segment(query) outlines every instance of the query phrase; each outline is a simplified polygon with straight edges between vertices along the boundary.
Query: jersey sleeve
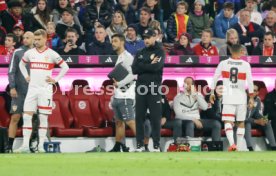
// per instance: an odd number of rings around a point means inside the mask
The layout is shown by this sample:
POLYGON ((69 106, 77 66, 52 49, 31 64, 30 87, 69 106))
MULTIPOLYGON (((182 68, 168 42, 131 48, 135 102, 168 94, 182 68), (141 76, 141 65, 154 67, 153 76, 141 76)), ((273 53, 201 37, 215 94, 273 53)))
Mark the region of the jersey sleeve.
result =
POLYGON ((26 63, 30 62, 30 51, 26 51, 28 52, 25 52, 21 60, 26 64, 26 63))
POLYGON ((213 80, 210 87, 212 91, 213 90, 214 90, 216 86, 216 84, 218 80, 221 75, 222 71, 222 69, 223 61, 222 63, 221 61, 216 69, 213 79, 213 80))
POLYGON ((54 62, 55 63, 60 66, 64 61, 62 58, 57 52, 53 51, 52 54, 52 59, 54 62))

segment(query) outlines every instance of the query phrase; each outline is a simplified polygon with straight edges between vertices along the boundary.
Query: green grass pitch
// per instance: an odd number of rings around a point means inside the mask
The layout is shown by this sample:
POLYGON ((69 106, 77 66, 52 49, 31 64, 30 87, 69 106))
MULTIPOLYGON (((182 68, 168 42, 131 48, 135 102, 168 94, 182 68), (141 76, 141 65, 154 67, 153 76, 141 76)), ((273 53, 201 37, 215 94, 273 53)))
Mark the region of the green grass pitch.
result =
POLYGON ((276 152, 191 152, 187 153, 99 153, 77 154, 10 154, 0 155, 0 176, 29 176, 33 175, 40 176, 94 176, 102 175, 123 176, 152 176, 156 175, 161 176, 242 176, 276 176, 276 152))

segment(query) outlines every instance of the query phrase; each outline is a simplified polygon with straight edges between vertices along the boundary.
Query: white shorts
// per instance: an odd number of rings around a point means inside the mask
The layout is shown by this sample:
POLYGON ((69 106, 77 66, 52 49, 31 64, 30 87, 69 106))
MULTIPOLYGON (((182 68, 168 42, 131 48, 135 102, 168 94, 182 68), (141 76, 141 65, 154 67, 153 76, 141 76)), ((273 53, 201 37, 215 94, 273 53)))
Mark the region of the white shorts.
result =
POLYGON ((233 105, 225 104, 227 105, 223 105, 222 116, 222 121, 245 121, 246 116, 247 112, 247 107, 246 103, 245 105, 233 105))
POLYGON ((42 87, 34 88, 29 86, 28 91, 24 104, 24 112, 36 112, 38 108, 39 112, 39 113, 46 114, 52 114, 52 102, 53 92, 47 88, 42 87))

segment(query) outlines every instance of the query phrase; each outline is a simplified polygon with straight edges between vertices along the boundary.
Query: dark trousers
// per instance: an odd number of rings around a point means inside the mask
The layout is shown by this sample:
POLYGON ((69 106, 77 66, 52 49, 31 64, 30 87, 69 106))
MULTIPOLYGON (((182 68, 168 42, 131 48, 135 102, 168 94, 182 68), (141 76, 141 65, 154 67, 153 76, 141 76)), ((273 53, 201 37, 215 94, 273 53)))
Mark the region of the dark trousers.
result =
POLYGON ((135 110, 136 130, 136 135, 137 145, 139 145, 143 146, 144 144, 144 123, 146 118, 147 110, 148 108, 149 110, 149 117, 152 130, 152 137, 154 145, 159 147, 160 135, 160 123, 162 114, 161 95, 159 94, 154 95, 150 93, 149 93, 145 95, 141 95, 136 92, 136 106, 135 110))

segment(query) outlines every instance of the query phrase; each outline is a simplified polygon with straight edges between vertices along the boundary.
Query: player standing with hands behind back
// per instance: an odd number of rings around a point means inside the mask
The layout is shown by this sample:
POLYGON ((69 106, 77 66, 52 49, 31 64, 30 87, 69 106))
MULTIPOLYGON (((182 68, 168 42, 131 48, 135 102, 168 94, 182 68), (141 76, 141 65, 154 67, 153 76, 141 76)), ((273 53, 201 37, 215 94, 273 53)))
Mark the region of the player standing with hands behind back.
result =
POLYGON ((227 151, 235 151, 240 148, 244 137, 245 132, 244 123, 246 117, 247 109, 247 97, 245 83, 247 79, 249 89, 249 93, 250 97, 248 104, 249 107, 252 108, 254 104, 253 91, 253 82, 252 78, 251 67, 249 63, 240 59, 242 55, 242 46, 238 44, 232 46, 230 50, 231 54, 231 58, 220 62, 215 72, 213 82, 211 85, 211 90, 210 103, 214 104, 215 97, 214 93, 215 85, 221 75, 223 79, 224 90, 222 101, 223 99, 222 121, 224 121, 224 125, 226 136, 229 142, 230 146, 227 151), (238 123, 237 134, 237 146, 234 141, 233 130, 233 125, 235 121, 238 123))
POLYGON ((52 99, 53 95, 52 88, 52 84, 55 84, 57 82, 65 75, 69 68, 67 64, 63 61, 59 54, 47 47, 46 43, 47 41, 47 34, 45 30, 40 29, 34 32, 34 42, 35 48, 28 50, 24 55, 21 61, 19 66, 22 73, 25 78, 29 84, 27 95, 24 103, 23 126, 23 145, 14 152, 18 153, 25 152, 29 152, 29 140, 31 135, 32 129, 32 118, 34 113, 39 109, 39 118, 40 122, 39 133, 39 139, 38 152, 45 152, 43 148, 44 140, 45 140, 48 126, 48 117, 52 112, 52 99), (52 78, 52 71, 56 63, 58 65, 61 67, 61 71, 55 79, 52 78), (26 67, 26 63, 30 62, 30 76, 28 73, 26 67))

